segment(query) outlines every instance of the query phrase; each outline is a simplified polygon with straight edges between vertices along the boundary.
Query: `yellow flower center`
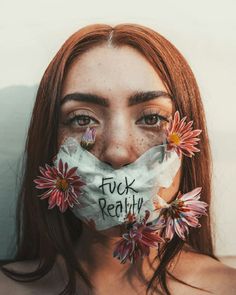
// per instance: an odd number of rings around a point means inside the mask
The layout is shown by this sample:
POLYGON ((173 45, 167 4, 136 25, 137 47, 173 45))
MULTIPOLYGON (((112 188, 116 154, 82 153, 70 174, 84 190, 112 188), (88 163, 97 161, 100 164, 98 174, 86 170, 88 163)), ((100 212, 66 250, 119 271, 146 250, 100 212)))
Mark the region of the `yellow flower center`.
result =
POLYGON ((180 137, 177 133, 173 133, 169 135, 169 138, 170 142, 178 146, 179 145, 181 141, 180 137))
POLYGON ((65 179, 58 178, 56 183, 56 187, 60 190, 64 192, 68 189, 69 185, 68 181, 65 179))

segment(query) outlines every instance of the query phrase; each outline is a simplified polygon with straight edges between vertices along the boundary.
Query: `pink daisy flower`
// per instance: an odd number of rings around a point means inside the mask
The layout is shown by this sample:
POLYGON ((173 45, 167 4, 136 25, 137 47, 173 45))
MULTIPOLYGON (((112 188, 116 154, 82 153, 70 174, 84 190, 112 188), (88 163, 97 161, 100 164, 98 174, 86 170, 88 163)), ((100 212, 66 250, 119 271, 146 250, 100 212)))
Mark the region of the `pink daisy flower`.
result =
POLYGON ((148 256, 150 252, 150 247, 158 248, 159 243, 164 242, 164 241, 160 236, 158 232, 162 226, 158 225, 147 225, 147 221, 149 217, 150 213, 147 209, 144 219, 140 222, 135 221, 129 224, 130 228, 128 232, 122 235, 122 239, 116 243, 115 249, 113 253, 113 257, 115 257, 121 261, 121 263, 125 263, 128 259, 132 263, 140 257, 148 256))
POLYGON ((81 142, 80 143, 82 147, 88 150, 91 149, 95 142, 96 136, 96 129, 93 127, 87 127, 87 128, 81 139, 81 142))
POLYGON ((175 200, 171 203, 169 207, 161 209, 160 215, 164 217, 166 226, 163 230, 162 235, 165 239, 170 240, 172 239, 175 232, 181 239, 186 240, 186 234, 189 234, 189 227, 193 227, 195 228, 201 226, 198 219, 203 215, 207 215, 206 208, 208 204, 202 201, 199 201, 201 189, 201 187, 199 187, 185 194, 178 193, 178 195, 175 200))
POLYGON ((194 152, 199 152, 200 150, 199 149, 195 147, 200 139, 196 137, 203 131, 199 129, 192 130, 194 129, 192 127, 193 121, 189 121, 188 123, 185 122, 186 118, 187 117, 185 117, 180 120, 180 115, 178 111, 176 111, 173 120, 171 120, 166 130, 167 142, 167 151, 175 150, 179 157, 181 153, 185 155, 185 156, 192 157, 193 154, 194 156, 194 152))
POLYGON ((60 159, 57 167, 53 166, 45 165, 46 168, 40 167, 39 169, 42 175, 33 181, 37 184, 36 188, 41 189, 48 189, 44 194, 39 195, 40 199, 44 199, 48 198, 48 202, 49 204, 48 209, 51 209, 58 205, 60 212, 65 212, 68 207, 72 208, 76 205, 79 205, 78 197, 80 196, 81 192, 80 188, 85 184, 81 179, 76 173, 77 167, 74 167, 68 170, 68 163, 63 164, 62 160, 60 159))

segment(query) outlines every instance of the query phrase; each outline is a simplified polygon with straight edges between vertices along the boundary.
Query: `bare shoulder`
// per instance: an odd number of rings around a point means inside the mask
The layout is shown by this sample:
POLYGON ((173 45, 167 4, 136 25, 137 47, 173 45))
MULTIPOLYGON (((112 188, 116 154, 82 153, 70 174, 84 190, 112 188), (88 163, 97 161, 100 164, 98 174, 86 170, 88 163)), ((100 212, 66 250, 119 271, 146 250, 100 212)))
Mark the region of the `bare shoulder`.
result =
MULTIPOLYGON (((173 274, 187 283, 201 288, 210 291, 214 294, 219 294, 236 295, 236 269, 229 266, 207 255, 196 253, 189 251, 183 251, 178 258, 173 274)), ((201 294, 207 294, 205 292, 201 294)), ((202 293, 195 293, 200 294, 202 293)))
POLYGON ((0 293, 1 295, 6 294, 12 294, 14 289, 16 291, 20 295, 24 293, 18 289, 16 285, 17 285, 16 282, 13 281, 4 274, 0 268, 0 284, 1 288, 0 289, 0 293), (19 290, 19 293, 18 291, 19 290))
POLYGON ((29 295, 27 294, 32 294, 31 289, 27 287, 26 283, 21 283, 14 280, 9 277, 5 274, 4 269, 17 271, 22 272, 28 271, 26 270, 29 269, 29 264, 26 262, 16 262, 14 263, 10 263, 3 266, 4 267, 0 269, 0 283, 1 287, 0 291, 0 295, 7 294, 20 294, 18 295, 24 294, 29 295))
MULTIPOLYGON (((25 295, 32 294, 59 294, 65 286, 65 276, 58 267, 58 264, 56 264, 51 271, 40 279, 32 282, 19 282, 12 279, 5 274, 3 269, 0 269, 0 295, 11 294, 25 295)), ((34 271, 38 265, 38 261, 23 261, 19 262, 14 262, 3 266, 8 270, 15 271, 21 273, 28 273, 34 271)))
POLYGON ((205 265, 203 275, 204 273, 206 277, 205 281, 208 281, 213 287, 213 283, 215 287, 214 287, 218 294, 227 294, 231 295, 236 294, 236 269, 229 266, 225 264, 210 257, 206 256, 207 257, 202 258, 204 263, 205 260, 205 265))

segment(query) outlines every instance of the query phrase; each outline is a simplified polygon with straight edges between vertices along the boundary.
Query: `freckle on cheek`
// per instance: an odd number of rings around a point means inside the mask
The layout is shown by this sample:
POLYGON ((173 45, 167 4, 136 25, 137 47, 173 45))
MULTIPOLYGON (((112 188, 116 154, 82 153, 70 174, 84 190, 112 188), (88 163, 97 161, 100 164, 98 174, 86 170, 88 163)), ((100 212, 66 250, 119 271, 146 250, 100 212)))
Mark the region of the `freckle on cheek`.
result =
POLYGON ((103 135, 97 135, 96 138, 95 144, 90 151, 92 153, 97 157, 102 154, 104 147, 104 141, 105 139, 103 135))

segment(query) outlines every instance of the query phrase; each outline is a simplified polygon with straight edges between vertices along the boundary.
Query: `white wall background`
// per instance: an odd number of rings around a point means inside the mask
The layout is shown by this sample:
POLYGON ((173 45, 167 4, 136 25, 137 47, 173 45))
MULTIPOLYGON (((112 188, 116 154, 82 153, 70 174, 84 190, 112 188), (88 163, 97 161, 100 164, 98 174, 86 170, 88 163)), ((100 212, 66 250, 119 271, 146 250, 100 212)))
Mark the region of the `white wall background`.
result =
MULTIPOLYGON (((236 1, 232 0, 217 1, 211 0, 172 0, 152 0, 140 1, 128 0, 110 1, 100 0, 74 1, 48 0, 34 1, 30 0, 14 1, 0 1, 0 89, 15 85, 31 85, 38 84, 47 66, 64 41, 73 33, 84 25, 95 23, 107 23, 113 25, 124 22, 137 23, 152 27, 172 42, 185 56, 197 78, 202 95, 205 107, 214 160, 214 210, 216 229, 216 250, 219 255, 236 255, 236 158, 235 154, 236 138, 236 56, 236 1)), ((0 259, 6 258, 10 255, 8 250, 11 236, 13 232, 13 211, 9 209, 9 204, 14 205, 15 199, 9 200, 9 195, 1 193, 0 198, 0 259)), ((3 106, 8 109, 7 115, 1 116, 0 135, 0 151, 4 154, 3 145, 7 139, 12 140, 16 137, 7 128, 9 120, 16 120, 14 104, 6 96, 0 100, 0 110, 3 106)), ((25 121, 18 133, 19 145, 12 152, 15 156, 20 155, 23 145, 28 120, 32 105, 30 98, 25 110, 23 104, 19 104, 20 119, 25 121)), ((15 165, 1 153, 0 162, 1 167, 15 165)), ((3 171, 0 177, 5 177, 3 171)))

